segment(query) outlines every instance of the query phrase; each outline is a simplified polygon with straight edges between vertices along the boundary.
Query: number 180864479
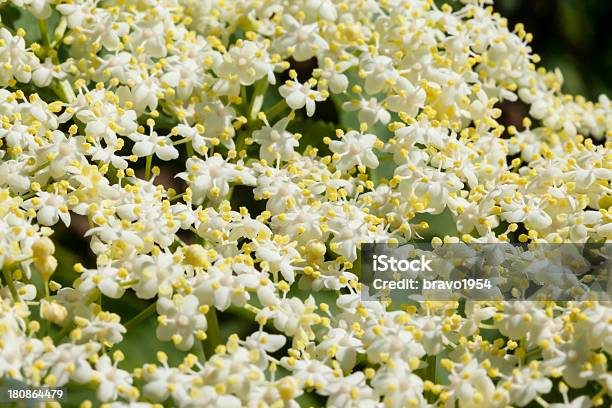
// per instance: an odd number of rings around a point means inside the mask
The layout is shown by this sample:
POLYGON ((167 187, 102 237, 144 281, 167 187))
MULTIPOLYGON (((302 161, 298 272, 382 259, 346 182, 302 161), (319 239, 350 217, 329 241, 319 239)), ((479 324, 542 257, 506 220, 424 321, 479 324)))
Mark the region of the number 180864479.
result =
POLYGON ((65 400, 67 394, 64 388, 44 387, 37 387, 23 388, 2 386, 0 389, 0 403, 6 403, 22 401, 44 402, 59 401, 65 400))

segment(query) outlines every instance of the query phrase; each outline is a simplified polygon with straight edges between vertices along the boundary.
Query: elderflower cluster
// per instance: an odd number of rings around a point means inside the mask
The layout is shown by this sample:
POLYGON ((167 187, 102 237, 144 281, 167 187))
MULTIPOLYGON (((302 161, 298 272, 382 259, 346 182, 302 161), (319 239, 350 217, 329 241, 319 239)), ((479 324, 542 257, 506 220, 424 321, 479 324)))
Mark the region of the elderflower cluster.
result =
POLYGON ((539 68, 524 25, 511 26, 487 1, 463 0, 458 9, 429 0, 134 0, 4 0, 0 7, 28 16, 39 25, 21 27, 3 17, 0 40, 0 377, 31 386, 66 387, 75 407, 248 407, 291 408, 300 406, 357 407, 496 407, 538 405, 549 408, 610 406, 612 393, 612 306, 600 301, 424 301, 410 305, 363 300, 359 266, 361 244, 374 242, 551 243, 610 243, 612 239, 612 103, 604 94, 595 102, 562 93, 562 73, 539 68), (54 238, 60 230, 88 243, 76 264, 67 266, 59 248, 66 243, 54 238), (148 336, 130 340, 146 350, 152 337, 174 352, 152 350, 153 360, 139 360, 123 348, 136 328, 148 336), (521 123, 502 124, 502 108, 524 103, 529 111, 521 123), (429 233, 437 219, 450 220, 444 233, 429 233), (321 119, 331 112, 344 119, 331 124, 321 119), (127 303, 138 304, 136 314, 123 313, 127 303), (230 333, 238 327, 252 330, 245 335, 230 333))

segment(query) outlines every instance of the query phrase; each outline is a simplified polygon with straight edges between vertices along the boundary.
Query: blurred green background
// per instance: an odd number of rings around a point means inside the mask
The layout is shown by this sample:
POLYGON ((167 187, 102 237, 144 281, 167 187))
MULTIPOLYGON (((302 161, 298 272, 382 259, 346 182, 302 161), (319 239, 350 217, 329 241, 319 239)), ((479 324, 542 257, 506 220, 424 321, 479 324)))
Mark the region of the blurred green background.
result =
POLYGON ((610 24, 612 13, 612 1, 608 0, 497 0, 496 9, 512 23, 522 22, 526 26, 526 30, 534 34, 533 49, 542 56, 542 65, 548 68, 560 67, 565 79, 565 92, 584 95, 590 99, 596 99, 601 93, 611 96, 612 84, 612 31, 610 24))
POLYGON ((511 27, 520 22, 524 24, 527 31, 534 35, 532 49, 542 57, 541 65, 549 69, 560 68, 565 80, 564 92, 575 94, 579 94, 593 100, 601 94, 611 95, 612 85, 612 31, 610 24, 612 13, 612 1, 608 0, 495 0, 494 9, 508 19, 511 27))
POLYGON ((496 9, 512 23, 523 22, 527 31, 533 33, 534 39, 532 45, 534 51, 542 56, 541 64, 547 68, 560 67, 565 79, 565 92, 582 95, 594 100, 602 93, 609 96, 612 88, 612 38, 609 20, 612 16, 612 1, 608 0, 497 0, 496 9))

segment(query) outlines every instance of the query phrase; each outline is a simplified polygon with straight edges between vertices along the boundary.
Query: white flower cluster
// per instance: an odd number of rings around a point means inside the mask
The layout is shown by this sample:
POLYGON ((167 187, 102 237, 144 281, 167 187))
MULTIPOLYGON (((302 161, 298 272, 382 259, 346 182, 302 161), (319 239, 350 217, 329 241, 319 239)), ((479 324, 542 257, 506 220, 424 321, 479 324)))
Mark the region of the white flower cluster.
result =
POLYGON ((612 102, 603 94, 596 103, 561 93, 562 75, 534 66, 540 59, 530 48, 531 35, 520 24, 513 28, 484 1, 465 1, 457 11, 429 0, 207 0, 82 0, 13 0, 3 3, 39 20, 40 42, 27 42, 24 27, 0 27, 0 295, 0 378, 12 378, 33 386, 78 386, 95 390, 80 406, 131 407, 294 407, 317 404, 335 407, 524 406, 533 402, 550 408, 602 406, 611 402, 612 306, 599 302, 506 301, 457 303, 425 301, 414 307, 361 300, 359 245, 371 242, 402 243, 421 240, 437 215, 454 220, 449 236, 433 237, 433 242, 609 243, 612 239, 612 102), (176 364, 161 350, 155 362, 132 362, 130 371, 120 344, 135 326, 155 316, 156 338, 173 346, 184 358, 176 364), (52 229, 65 227, 87 239, 96 262, 75 263, 67 284, 53 279, 59 264, 52 229), (319 115, 332 106, 355 117, 360 126, 323 132, 319 115), (108 305, 130 294, 150 303, 132 320, 109 311, 108 305), (520 126, 502 126, 500 103, 527 103, 530 112, 520 126), (222 335, 227 315, 258 327, 249 336, 222 335))

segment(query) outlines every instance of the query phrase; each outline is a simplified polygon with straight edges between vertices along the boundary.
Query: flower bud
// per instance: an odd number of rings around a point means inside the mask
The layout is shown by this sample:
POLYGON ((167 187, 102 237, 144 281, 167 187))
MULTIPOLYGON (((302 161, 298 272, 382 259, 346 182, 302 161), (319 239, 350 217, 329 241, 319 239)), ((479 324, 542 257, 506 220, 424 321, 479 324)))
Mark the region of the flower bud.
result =
POLYGON ((34 242, 31 247, 32 249, 34 259, 40 259, 42 260, 47 257, 53 254, 55 250, 55 248, 52 240, 47 237, 42 237, 34 242))
POLYGON ((276 387, 280 396, 282 400, 287 401, 292 399, 299 394, 299 387, 297 381, 292 377, 288 376, 283 378, 277 382, 276 387))
POLYGON ((316 260, 324 256, 326 252, 326 247, 324 243, 317 241, 312 241, 307 244, 306 249, 306 255, 309 260, 316 260))
POLYGON ((184 263, 196 267, 205 267, 208 263, 208 257, 207 250, 202 246, 197 244, 193 244, 183 249, 184 259, 184 263))
POLYGON ((68 314, 67 309, 62 305, 54 301, 50 302, 42 298, 40 305, 40 315, 42 319, 48 320, 56 324, 61 324, 66 318, 68 314))
POLYGON ((58 264, 56 258, 49 256, 43 259, 35 258, 34 263, 44 281, 48 281, 56 269, 58 264))

